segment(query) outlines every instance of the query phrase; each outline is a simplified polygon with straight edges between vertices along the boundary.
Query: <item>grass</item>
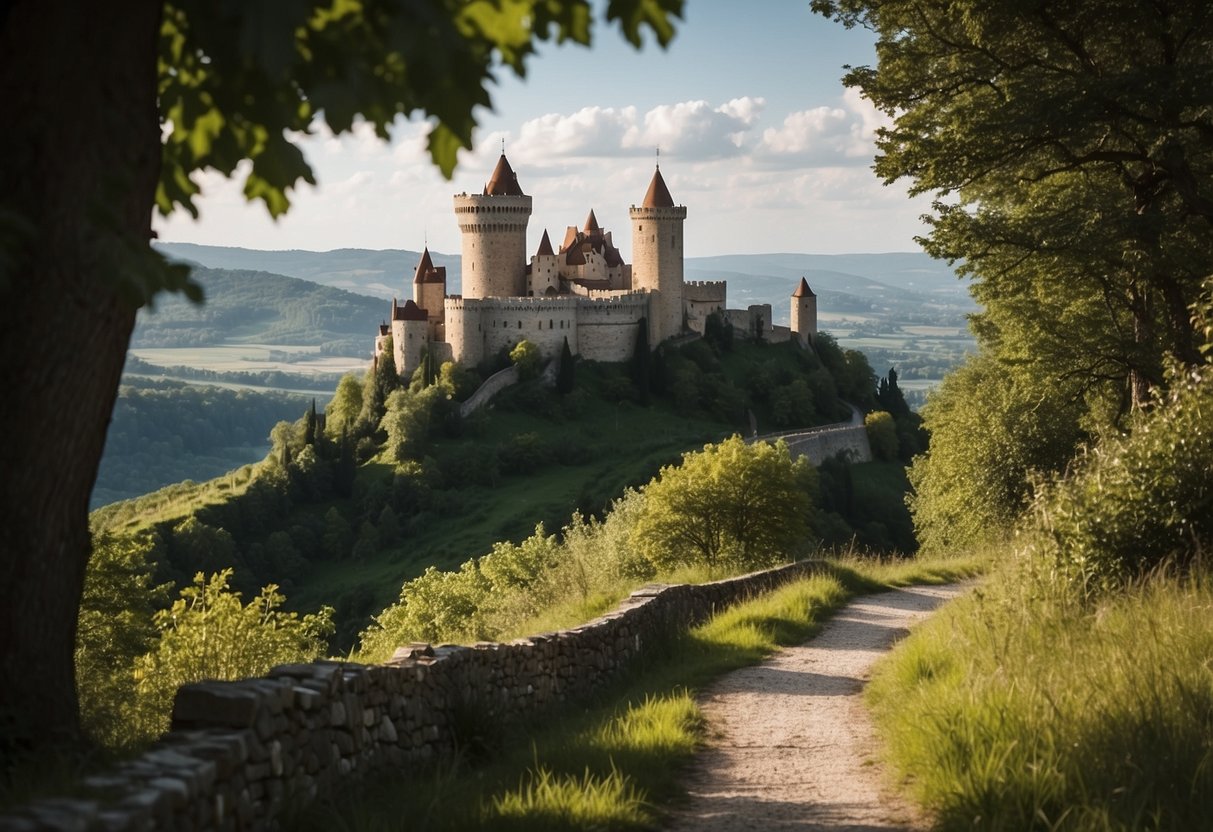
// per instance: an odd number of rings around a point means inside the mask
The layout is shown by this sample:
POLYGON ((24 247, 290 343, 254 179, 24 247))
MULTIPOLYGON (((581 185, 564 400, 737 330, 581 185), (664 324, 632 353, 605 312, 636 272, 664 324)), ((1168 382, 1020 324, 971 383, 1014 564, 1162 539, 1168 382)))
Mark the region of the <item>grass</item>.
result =
MULTIPOLYGON (((825 574, 799 580, 773 592, 725 610, 701 626, 674 637, 658 653, 636 663, 627 677, 599 692, 594 701, 513 726, 487 726, 497 733, 488 753, 468 753, 427 774, 383 773, 291 820, 303 829, 354 830, 420 829, 425 830, 496 829, 561 830, 653 828, 663 818, 664 808, 679 799, 681 772, 703 737, 704 725, 694 697, 705 684, 731 670, 760 661, 781 646, 806 640, 832 612, 855 595, 918 582, 942 582, 977 573, 984 567, 980 560, 882 562, 850 558, 836 562, 825 574)), ((464 715, 469 724, 455 729, 481 738, 487 729, 472 716, 464 715)))
POLYGON ((1213 652, 1213 580, 1206 574, 1186 577, 1158 576, 1090 607, 1064 599, 1014 570, 1007 570, 980 592, 947 608, 907 639, 879 666, 868 697, 888 743, 888 757, 914 796, 937 816, 940 829, 1051 830, 1213 829, 1213 652))

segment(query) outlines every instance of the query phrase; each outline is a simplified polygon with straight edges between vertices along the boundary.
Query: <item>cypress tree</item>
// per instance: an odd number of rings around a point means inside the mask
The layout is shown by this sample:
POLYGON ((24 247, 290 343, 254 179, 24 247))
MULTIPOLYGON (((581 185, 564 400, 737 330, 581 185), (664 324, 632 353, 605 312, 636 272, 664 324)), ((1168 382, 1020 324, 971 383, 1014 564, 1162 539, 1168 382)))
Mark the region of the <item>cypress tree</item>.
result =
POLYGON ((574 390, 576 370, 573 356, 566 336, 563 341, 559 366, 559 370, 556 381, 556 390, 561 395, 566 395, 574 390))
POLYGON ((650 355, 647 326, 647 318, 641 318, 638 323, 638 327, 632 361, 632 376, 641 404, 648 404, 650 400, 650 355))

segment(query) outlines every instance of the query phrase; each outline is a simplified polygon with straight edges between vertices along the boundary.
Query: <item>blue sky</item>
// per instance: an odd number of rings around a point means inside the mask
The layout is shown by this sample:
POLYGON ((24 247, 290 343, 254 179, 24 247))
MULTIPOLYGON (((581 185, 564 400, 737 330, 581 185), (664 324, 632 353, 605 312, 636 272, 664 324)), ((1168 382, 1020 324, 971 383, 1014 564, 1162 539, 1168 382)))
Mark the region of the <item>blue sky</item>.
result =
POLYGON ((260 205, 245 205, 237 182, 204 172, 198 222, 181 213, 155 222, 162 240, 267 249, 402 248, 458 253, 460 245, 452 208, 453 193, 481 190, 505 141, 506 153, 534 207, 528 235, 532 251, 546 228, 557 243, 568 225, 581 225, 590 209, 630 256, 629 206, 643 199, 659 145, 662 172, 676 201, 687 206, 687 255, 787 252, 834 253, 914 250, 927 200, 908 200, 902 185, 883 186, 871 172, 873 132, 883 121, 868 103, 840 83, 844 65, 874 62, 871 34, 847 29, 809 13, 808 0, 688 0, 685 18, 667 52, 651 44, 638 53, 600 21, 592 48, 543 46, 523 82, 504 71, 492 93, 495 111, 481 111, 475 151, 462 154, 454 180, 444 181, 424 155, 424 122, 399 120, 390 143, 381 142, 363 125, 339 138, 322 131, 300 140, 319 182, 295 191, 291 213, 274 222, 260 205))

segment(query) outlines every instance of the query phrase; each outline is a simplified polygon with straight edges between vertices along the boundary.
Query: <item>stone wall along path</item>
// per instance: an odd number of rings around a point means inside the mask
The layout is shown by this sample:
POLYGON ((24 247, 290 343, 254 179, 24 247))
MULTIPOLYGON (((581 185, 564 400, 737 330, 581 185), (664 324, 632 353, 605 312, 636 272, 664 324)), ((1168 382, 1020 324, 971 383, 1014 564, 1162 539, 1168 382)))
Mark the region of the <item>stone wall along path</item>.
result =
POLYGON ((927 825, 914 809, 891 793, 877 758, 877 741, 860 694, 874 663, 917 621, 973 584, 921 586, 856 599, 828 622, 818 636, 799 646, 783 650, 765 663, 736 671, 711 686, 700 701, 708 721, 709 745, 697 757, 687 778, 689 802, 672 816, 670 829, 679 832, 737 832, 741 830, 917 830, 927 825))

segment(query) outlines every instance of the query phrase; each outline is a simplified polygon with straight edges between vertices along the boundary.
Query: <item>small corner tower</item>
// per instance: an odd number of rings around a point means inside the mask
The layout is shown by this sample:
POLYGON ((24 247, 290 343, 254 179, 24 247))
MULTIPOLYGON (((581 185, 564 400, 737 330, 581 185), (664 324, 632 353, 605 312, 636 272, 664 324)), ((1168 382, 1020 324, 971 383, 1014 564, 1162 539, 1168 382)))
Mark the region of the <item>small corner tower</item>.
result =
POLYGON ((649 326, 650 344, 654 349, 662 340, 681 334, 683 327, 683 290, 684 270, 683 227, 687 212, 686 207, 675 205, 658 166, 641 205, 630 207, 632 226, 632 289, 651 292, 649 326))
POLYGON ((432 340, 443 340, 442 329, 444 310, 444 301, 446 293, 446 267, 434 267, 427 245, 424 250, 415 272, 413 284, 413 300, 418 307, 427 313, 430 326, 430 336, 432 340))
POLYGON ((813 344, 818 333, 817 320, 817 297, 810 288, 805 278, 803 277, 791 297, 791 329, 797 336, 801 344, 807 346, 813 344))
POLYGON ((454 197, 455 214, 462 234, 462 293, 465 298, 508 297, 526 295, 526 229, 532 209, 532 198, 522 192, 516 176, 503 152, 482 194, 459 194, 454 197))

